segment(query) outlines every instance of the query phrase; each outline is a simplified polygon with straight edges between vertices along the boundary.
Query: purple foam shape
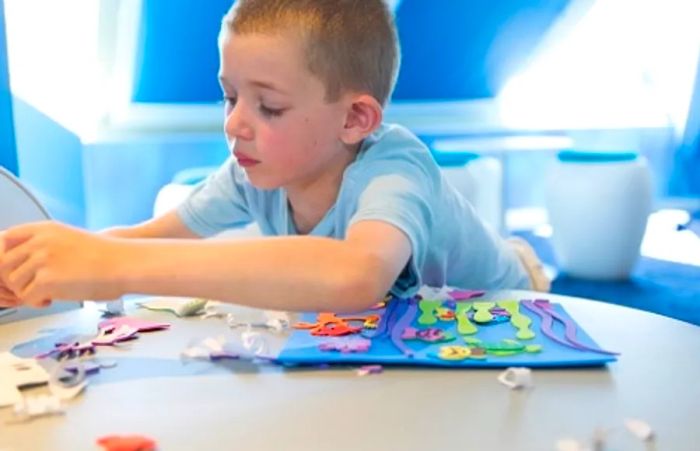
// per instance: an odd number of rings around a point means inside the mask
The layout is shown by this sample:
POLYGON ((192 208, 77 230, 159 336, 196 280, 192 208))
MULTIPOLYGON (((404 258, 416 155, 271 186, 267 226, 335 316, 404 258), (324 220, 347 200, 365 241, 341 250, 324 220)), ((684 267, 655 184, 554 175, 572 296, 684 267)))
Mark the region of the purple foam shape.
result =
POLYGON ((456 301, 461 301, 468 300, 474 298, 483 296, 486 292, 482 290, 454 290, 448 293, 449 296, 456 301))
POLYGON ((392 325, 391 332, 391 341, 402 353, 408 357, 414 357, 414 352, 403 342, 402 335, 404 330, 412 324, 418 310, 418 306, 415 298, 410 298, 405 300, 406 308, 401 318, 392 325))
POLYGON ((371 345, 371 341, 365 338, 351 337, 342 337, 336 339, 323 342, 318 345, 319 350, 324 351, 337 351, 342 353, 365 352, 369 351, 371 345))
POLYGON ((606 354, 619 355, 619 353, 590 347, 578 341, 576 334, 577 332, 577 327, 572 321, 556 312, 549 301, 544 299, 536 299, 533 304, 551 316, 552 318, 561 322, 565 328, 565 336, 568 341, 580 349, 588 350, 588 351, 606 354))
POLYGON ((380 338, 386 335, 390 329, 389 326, 391 322, 398 303, 393 297, 391 300, 387 301, 386 307, 384 312, 381 316, 376 329, 374 333, 370 333, 362 332, 362 336, 369 338, 380 338))
MULTIPOLYGON (((540 327, 545 336, 558 343, 568 347, 583 351, 589 351, 598 353, 618 355, 616 353, 589 347, 580 343, 576 340, 572 341, 565 341, 554 334, 552 327, 555 318, 551 315, 550 311, 545 310, 541 308, 532 301, 528 300, 522 300, 521 305, 541 317, 541 323, 540 327)), ((565 328, 574 327, 574 338, 575 336, 575 325, 569 321, 558 315, 558 320, 565 324, 565 328)))

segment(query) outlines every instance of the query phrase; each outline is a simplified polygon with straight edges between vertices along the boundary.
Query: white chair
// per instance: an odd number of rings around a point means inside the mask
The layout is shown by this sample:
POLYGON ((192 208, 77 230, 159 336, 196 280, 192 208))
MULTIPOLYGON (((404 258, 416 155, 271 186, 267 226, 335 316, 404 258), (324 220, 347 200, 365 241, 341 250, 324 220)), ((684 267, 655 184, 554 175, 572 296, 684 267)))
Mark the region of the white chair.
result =
MULTIPOLYGON (((25 223, 49 220, 50 216, 38 200, 20 181, 4 168, 0 167, 0 231, 13 226, 25 223)), ((49 313, 66 310, 72 308, 78 308, 82 305, 77 302, 55 302, 50 308, 42 309, 21 308, 17 309, 0 309, 0 323, 17 320, 49 313)))

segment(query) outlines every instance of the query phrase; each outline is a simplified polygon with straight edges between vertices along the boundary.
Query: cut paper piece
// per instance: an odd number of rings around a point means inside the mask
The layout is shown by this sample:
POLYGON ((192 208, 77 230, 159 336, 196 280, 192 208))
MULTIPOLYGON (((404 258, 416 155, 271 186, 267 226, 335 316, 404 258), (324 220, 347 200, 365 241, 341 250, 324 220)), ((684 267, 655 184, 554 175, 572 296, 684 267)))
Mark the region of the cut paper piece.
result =
POLYGON ((151 310, 162 311, 169 311, 180 317, 196 316, 204 312, 208 300, 201 298, 156 298, 140 303, 139 305, 144 308, 151 310))
POLYGON ((61 401, 57 396, 51 395, 39 395, 24 397, 17 403, 13 407, 13 416, 7 423, 23 423, 39 417, 64 414, 61 401))
POLYGON ((556 451, 591 451, 589 448, 579 441, 571 438, 558 439, 555 445, 556 451))
POLYGON ((156 451, 157 447, 157 443, 152 439, 145 436, 137 435, 128 435, 124 436, 120 435, 111 435, 98 438, 97 443, 102 449, 104 451, 156 451))
POLYGON ((104 304, 106 308, 106 312, 107 316, 123 316, 125 313, 125 307, 123 297, 115 300, 105 302, 104 304))
POLYGON ((20 358, 8 352, 2 352, 0 355, 0 407, 5 407, 15 405, 22 402, 23 398, 19 388, 47 384, 50 379, 50 374, 34 359, 26 359, 20 358))
POLYGON ((454 290, 447 293, 453 300, 457 301, 461 301, 468 300, 474 298, 483 296, 486 292, 482 290, 454 290))
POLYGON ((383 371, 383 367, 380 365, 364 365, 357 369, 357 375, 360 376, 372 375, 381 374, 383 371))
POLYGON ((436 309, 436 316, 442 321, 454 321, 455 317, 455 314, 453 310, 449 308, 444 307, 440 307, 436 309))
POLYGON ((464 335, 472 335, 477 333, 478 329, 470 320, 468 314, 472 307, 472 303, 459 303, 456 307, 456 312, 455 314, 457 322, 457 330, 459 334, 464 335))
POLYGON ((654 433, 650 425, 644 421, 637 419, 629 418, 624 420, 625 428, 636 437, 641 440, 645 442, 651 442, 654 438, 654 433))
MULTIPOLYGON (((390 333, 391 340, 395 347, 401 351, 406 356, 410 358, 414 357, 414 351, 409 348, 403 341, 402 336, 404 330, 412 324, 416 316, 418 310, 418 306, 415 298, 410 298, 408 299, 399 299, 395 301, 396 303, 406 305, 405 311, 398 321, 393 324, 390 333)), ((396 309, 393 314, 396 315, 396 309)))
POLYGON ((488 354, 499 356, 510 356, 522 353, 537 353, 542 351, 542 345, 526 345, 511 339, 503 339, 499 342, 484 342, 476 338, 462 337, 470 346, 481 348, 488 354))
POLYGON ((80 366, 82 366, 82 369, 86 375, 92 375, 98 373, 102 367, 99 363, 93 360, 81 360, 79 361, 67 361, 67 362, 64 368, 65 371, 72 374, 78 374, 80 370, 80 366))
POLYGON ((528 309, 541 317, 541 330, 547 337, 560 344, 580 350, 594 352, 603 354, 618 355, 618 353, 588 346, 578 341, 577 336, 577 329, 575 323, 560 315, 552 309, 551 304, 546 300, 539 300, 535 301, 523 300, 522 305, 528 309), (567 341, 560 338, 554 334, 552 327, 555 319, 561 322, 565 328, 565 334, 567 341))
POLYGON ((451 341, 455 339, 455 337, 438 328, 433 328, 419 329, 411 327, 407 327, 403 332, 401 338, 404 340, 419 340, 428 343, 435 343, 451 341))
POLYGON ((219 337, 217 338, 209 337, 204 339, 200 342, 193 345, 189 346, 182 351, 181 357, 185 359, 202 359, 216 361, 216 360, 233 359, 238 359, 241 357, 241 353, 229 349, 226 342, 223 338, 219 337))
POLYGON ((340 336, 358 333, 362 330, 362 327, 351 326, 349 323, 350 321, 365 323, 367 319, 375 315, 369 315, 361 317, 339 317, 332 313, 323 312, 318 314, 317 321, 313 323, 302 322, 296 323, 293 327, 297 329, 309 329, 311 335, 318 336, 340 336))
POLYGON ((470 357, 471 353, 471 349, 466 346, 450 345, 452 346, 441 346, 436 357, 442 360, 453 361, 457 361, 464 360, 470 357))
POLYGON ((386 336, 389 334, 389 330, 390 322, 393 321, 394 313, 396 310, 398 304, 395 302, 388 302, 383 315, 380 315, 374 333, 370 334, 363 332, 362 335, 366 338, 381 338, 386 336))
POLYGON ((263 328, 271 330, 275 332, 281 332, 289 328, 290 321, 289 316, 286 312, 272 311, 266 311, 264 312, 266 320, 263 322, 254 322, 238 321, 235 315, 228 315, 227 324, 233 328, 241 327, 252 328, 263 328))
POLYGON ((0 383, 0 408, 14 405, 22 400, 22 394, 16 386, 11 383, 6 382, 4 379, 0 383))
POLYGON ((442 301, 436 300, 423 299, 419 301, 418 306, 420 310, 420 315, 418 321, 419 324, 424 325, 434 325, 437 321, 436 312, 438 308, 442 305, 442 301))
POLYGON ((448 294, 449 289, 446 287, 442 287, 440 288, 423 285, 419 290, 416 296, 419 300, 425 299, 434 300, 444 301, 450 299, 450 297, 448 294))
POLYGON ((478 323, 487 323, 493 320, 494 318, 490 311, 491 308, 495 307, 495 302, 478 301, 480 302, 473 302, 473 307, 474 311, 473 320, 478 323))
POLYGON ((98 346, 112 346, 122 342, 131 340, 138 337, 138 330, 132 326, 126 325, 114 326, 113 324, 100 329, 98 335, 92 339, 91 344, 98 346))
POLYGON ((269 348, 266 340, 261 333, 248 330, 241 333, 241 341, 246 351, 254 356, 259 357, 268 358, 268 350, 269 348))
POLYGON ((497 378, 500 383, 512 389, 530 388, 533 385, 532 372, 530 368, 522 367, 510 367, 499 374, 497 378))
POLYGON ((507 311, 510 316, 510 323, 517 329, 516 338, 523 340, 531 339, 535 337, 534 333, 530 328, 532 321, 530 318, 522 314, 519 307, 520 303, 515 300, 506 300, 502 301, 498 301, 497 305, 501 308, 507 311))
POLYGON ((107 319, 99 323, 98 328, 100 329, 104 329, 111 325, 117 328, 124 325, 134 328, 139 332, 148 332, 169 329, 170 323, 156 322, 133 317, 116 317, 114 318, 107 319))
POLYGON ((371 340, 360 337, 339 337, 324 341, 319 344, 319 349, 323 351, 335 351, 345 353, 361 353, 369 351, 371 344, 371 340))

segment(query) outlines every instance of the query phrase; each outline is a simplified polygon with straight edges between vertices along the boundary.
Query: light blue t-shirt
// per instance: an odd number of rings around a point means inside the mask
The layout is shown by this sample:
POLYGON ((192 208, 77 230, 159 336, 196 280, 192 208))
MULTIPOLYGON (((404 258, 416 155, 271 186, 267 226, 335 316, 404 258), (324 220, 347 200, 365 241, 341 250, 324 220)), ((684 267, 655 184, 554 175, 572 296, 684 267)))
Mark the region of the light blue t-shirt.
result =
MULTIPOLYGON (((412 248, 412 257, 393 287, 392 293, 398 296, 412 296, 422 284, 439 287, 447 285, 469 289, 529 288, 529 280, 517 256, 507 243, 481 221, 470 204, 447 182, 426 146, 408 130, 398 125, 383 125, 364 141, 354 162, 346 168, 336 202, 309 235, 343 239, 351 225, 361 220, 379 220, 394 225, 409 238, 412 248)), ((265 190, 250 185, 244 170, 230 157, 216 172, 195 188, 189 197, 176 210, 184 224, 195 233, 204 237, 229 229, 256 222, 265 236, 297 235, 284 188, 265 190)))

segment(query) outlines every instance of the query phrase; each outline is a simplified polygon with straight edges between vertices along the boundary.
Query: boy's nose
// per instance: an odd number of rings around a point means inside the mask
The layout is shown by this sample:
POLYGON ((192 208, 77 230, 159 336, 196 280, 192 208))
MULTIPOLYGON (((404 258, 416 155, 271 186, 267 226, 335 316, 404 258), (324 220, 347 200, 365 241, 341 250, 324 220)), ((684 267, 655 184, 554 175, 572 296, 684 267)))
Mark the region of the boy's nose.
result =
POLYGON ((240 104, 237 104, 229 111, 225 118, 224 125, 224 130, 227 136, 234 138, 240 138, 246 140, 252 139, 252 129, 243 116, 243 109, 240 104))

